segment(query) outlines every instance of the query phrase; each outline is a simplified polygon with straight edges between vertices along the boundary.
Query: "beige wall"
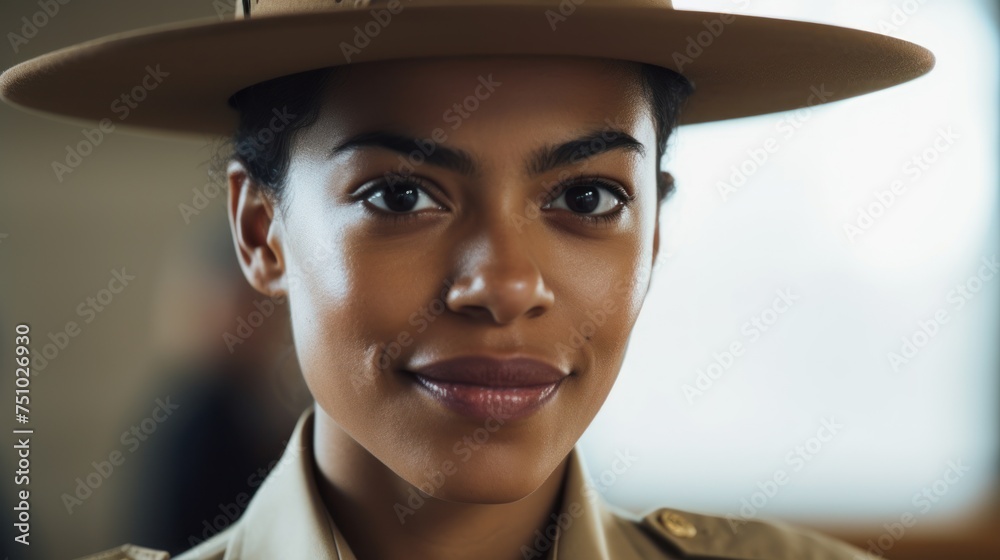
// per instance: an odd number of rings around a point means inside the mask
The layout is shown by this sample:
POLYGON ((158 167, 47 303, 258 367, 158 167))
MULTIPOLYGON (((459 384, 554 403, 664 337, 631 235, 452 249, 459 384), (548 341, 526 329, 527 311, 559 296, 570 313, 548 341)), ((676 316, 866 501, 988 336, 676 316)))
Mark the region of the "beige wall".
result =
MULTIPOLYGON (((177 205, 192 202, 192 189, 206 184, 205 143, 139 137, 113 132, 60 183, 53 172, 52 161, 66 157, 66 146, 82 141, 81 126, 61 123, 22 112, 0 104, 0 234, 0 266, 2 346, 5 357, 12 347, 15 323, 30 323, 35 346, 47 343, 47 334, 62 330, 67 321, 76 321, 82 330, 43 371, 36 371, 31 384, 31 422, 35 429, 31 459, 32 556, 13 550, 14 557, 61 558, 94 551, 129 538, 117 530, 118 509, 130 465, 128 461, 70 516, 59 499, 62 492, 72 492, 75 478, 91 472, 90 462, 104 460, 110 451, 121 448, 120 433, 150 413, 153 403, 140 401, 151 384, 150 313, 163 247, 172 236, 185 235, 206 221, 225 219, 221 196, 186 226, 177 205), (87 325, 76 307, 108 284, 112 270, 123 267, 136 279, 87 325)), ((45 52, 102 35, 158 23, 216 15, 211 0, 173 0, 162 2, 136 2, 123 0, 75 1, 69 2, 16 54, 6 40, 0 51, 0 64, 5 68, 45 52)), ((0 3, 0 28, 5 34, 21 28, 21 18, 39 10, 35 1, 17 0, 0 3)), ((11 446, 3 445, 5 479, 11 446)), ((5 371, 2 395, 13 390, 5 371)), ((6 529, 10 508, 5 498, 3 520, 6 529)))

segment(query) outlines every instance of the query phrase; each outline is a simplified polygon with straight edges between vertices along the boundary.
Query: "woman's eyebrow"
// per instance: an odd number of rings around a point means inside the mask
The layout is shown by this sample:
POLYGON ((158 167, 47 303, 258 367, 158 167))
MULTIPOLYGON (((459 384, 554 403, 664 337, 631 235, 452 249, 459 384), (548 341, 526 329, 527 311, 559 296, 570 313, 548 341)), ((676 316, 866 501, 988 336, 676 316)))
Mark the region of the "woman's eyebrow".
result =
MULTIPOLYGON (((454 171, 464 175, 477 175, 480 170, 473 157, 465 151, 446 147, 428 139, 418 139, 404 134, 387 131, 371 131, 355 135, 330 150, 330 158, 354 150, 372 147, 392 151, 405 156, 417 152, 426 163, 454 171)), ((544 146, 535 151, 529 158, 526 170, 530 176, 538 175, 556 168, 572 164, 614 150, 621 150, 645 156, 645 148, 643 144, 622 130, 606 127, 587 132, 581 136, 560 144, 544 146)))
POLYGON ((351 137, 331 150, 330 158, 345 152, 368 147, 374 147, 392 151, 406 156, 415 152, 419 153, 425 162, 466 175, 473 175, 479 172, 472 157, 466 152, 445 147, 429 139, 422 140, 402 134, 385 131, 372 131, 358 134, 351 137))
POLYGON ((641 157, 645 157, 645 148, 643 144, 630 135, 621 130, 613 128, 603 128, 597 130, 593 130, 580 137, 558 145, 545 146, 536 151, 531 157, 527 170, 530 175, 538 175, 556 168, 577 163, 591 157, 614 150, 621 150, 637 154, 641 157))

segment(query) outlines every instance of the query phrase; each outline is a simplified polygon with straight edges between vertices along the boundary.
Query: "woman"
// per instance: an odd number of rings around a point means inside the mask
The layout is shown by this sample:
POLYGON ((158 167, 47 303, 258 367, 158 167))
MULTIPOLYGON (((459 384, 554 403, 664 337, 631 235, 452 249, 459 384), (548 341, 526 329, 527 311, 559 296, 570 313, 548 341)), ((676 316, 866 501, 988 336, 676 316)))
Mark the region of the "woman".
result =
MULTIPOLYGON (((240 2, 235 23, 177 27, 82 47, 18 66, 3 75, 3 95, 16 103, 77 117, 98 118, 134 68, 151 65, 163 78, 127 123, 159 129, 214 133, 235 132, 226 168, 230 229, 245 278, 256 290, 288 305, 298 359, 315 404, 300 420, 287 449, 237 523, 202 542, 179 558, 503 559, 774 558, 856 558, 863 552, 818 534, 778 524, 721 518, 661 508, 636 517, 603 502, 588 480, 576 444, 612 389, 648 289, 659 246, 658 212, 673 183, 658 164, 675 125, 744 116, 849 97, 911 79, 929 70, 934 59, 916 45, 857 31, 788 21, 675 11, 666 1, 391 2, 360 6, 314 0, 240 2), (56 96, 73 83, 74 98, 56 96)), ((125 547, 119 557, 153 557, 154 552, 125 547)))

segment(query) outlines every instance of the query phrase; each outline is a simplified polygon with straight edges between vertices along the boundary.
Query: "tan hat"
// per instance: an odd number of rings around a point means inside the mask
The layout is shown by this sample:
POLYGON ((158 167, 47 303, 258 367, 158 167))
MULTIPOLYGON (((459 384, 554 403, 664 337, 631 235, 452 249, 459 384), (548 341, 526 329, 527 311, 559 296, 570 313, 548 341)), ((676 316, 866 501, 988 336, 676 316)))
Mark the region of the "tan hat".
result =
POLYGON ((323 67, 417 57, 476 55, 570 55, 629 60, 667 67, 687 77, 696 88, 681 116, 681 125, 769 113, 843 99, 896 85, 923 75, 935 65, 931 51, 912 43, 875 33, 829 25, 761 17, 673 9, 670 0, 237 0, 234 20, 207 19, 147 28, 100 38, 40 56, 14 66, 0 75, 0 97, 20 107, 91 121, 106 119, 128 126, 193 133, 230 134, 238 116, 226 101, 237 90, 272 78, 323 67))

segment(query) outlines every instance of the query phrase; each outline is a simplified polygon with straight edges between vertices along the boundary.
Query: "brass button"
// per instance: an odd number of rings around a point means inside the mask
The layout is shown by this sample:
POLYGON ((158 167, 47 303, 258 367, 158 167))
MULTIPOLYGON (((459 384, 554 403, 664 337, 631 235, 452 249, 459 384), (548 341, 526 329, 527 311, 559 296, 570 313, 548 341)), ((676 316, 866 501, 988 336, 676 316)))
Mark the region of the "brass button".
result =
POLYGON ((677 513, 667 511, 660 514, 658 518, 661 525, 670 533, 676 537, 681 538, 689 538, 693 537, 697 534, 697 530, 692 523, 677 513))

